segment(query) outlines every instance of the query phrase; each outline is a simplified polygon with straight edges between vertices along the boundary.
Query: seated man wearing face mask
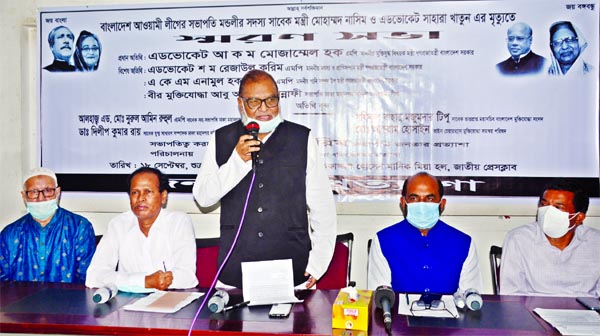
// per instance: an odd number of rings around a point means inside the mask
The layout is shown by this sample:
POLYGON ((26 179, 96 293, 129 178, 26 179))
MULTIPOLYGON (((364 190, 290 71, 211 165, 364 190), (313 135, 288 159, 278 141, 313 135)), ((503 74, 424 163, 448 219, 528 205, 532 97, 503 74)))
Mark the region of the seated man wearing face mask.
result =
POLYGON ((35 168, 28 173, 24 179, 22 195, 28 213, 16 221, 4 228, 0 234, 0 281, 26 281, 49 282, 84 283, 86 278, 86 273, 96 247, 93 227, 87 219, 64 209, 58 206, 61 190, 57 183, 57 178, 54 172, 46 168, 35 168))
POLYGON ((448 225, 438 218, 444 209, 447 200, 443 198, 443 185, 439 179, 425 172, 420 172, 410 177, 404 182, 400 204, 405 219, 378 232, 373 239, 369 254, 368 275, 368 289, 375 289, 381 285, 391 286, 395 292, 410 293, 423 293, 450 294, 470 288, 481 290, 482 284, 476 249, 470 236, 448 225))
POLYGON ((545 189, 539 200, 537 212, 537 221, 511 230, 504 239, 500 277, 500 293, 506 295, 533 295, 556 296, 589 296, 596 297, 600 296, 600 230, 582 225, 589 205, 589 198, 581 188, 573 183, 560 181, 549 184, 545 189))

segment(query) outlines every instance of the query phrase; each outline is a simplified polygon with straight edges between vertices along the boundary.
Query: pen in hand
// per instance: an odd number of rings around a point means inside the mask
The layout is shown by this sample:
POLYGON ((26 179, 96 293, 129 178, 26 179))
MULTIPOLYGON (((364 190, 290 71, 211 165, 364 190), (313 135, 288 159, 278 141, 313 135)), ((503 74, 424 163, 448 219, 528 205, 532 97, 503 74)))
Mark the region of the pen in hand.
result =
POLYGON ((225 311, 223 312, 231 310, 235 308, 243 307, 247 306, 250 302, 251 301, 246 301, 226 307, 222 310, 225 311))
POLYGON ((167 272, 167 270, 165 262, 163 260, 163 263, 164 271, 167 272))

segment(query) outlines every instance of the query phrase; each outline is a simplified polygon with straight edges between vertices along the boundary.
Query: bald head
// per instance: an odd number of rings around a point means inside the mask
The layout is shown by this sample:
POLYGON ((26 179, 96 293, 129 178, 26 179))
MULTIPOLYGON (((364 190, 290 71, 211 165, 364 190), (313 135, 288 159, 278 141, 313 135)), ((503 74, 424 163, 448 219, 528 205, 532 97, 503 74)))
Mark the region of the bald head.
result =
POLYGON ((272 83, 276 91, 278 92, 277 84, 273 77, 267 72, 261 70, 253 69, 246 73, 242 78, 240 82, 239 91, 239 96, 242 97, 244 96, 244 91, 249 84, 252 83, 264 82, 265 83, 272 83))
POLYGON ((431 203, 439 203, 440 214, 442 213, 445 207, 446 201, 443 197, 444 195, 443 185, 440 179, 426 172, 420 172, 405 180, 402 189, 402 196, 400 200, 400 207, 405 218, 407 214, 407 204, 410 203, 426 202, 431 203))
POLYGON ((512 32, 518 32, 528 36, 532 36, 532 29, 528 24, 521 22, 517 23, 516 23, 509 28, 508 31, 508 35, 512 32))
POLYGON ((507 46, 508 50, 513 58, 517 59, 523 55, 525 55, 530 51, 532 40, 532 30, 530 26, 523 22, 519 22, 511 26, 507 31, 507 46))
POLYGON ((414 183, 415 184, 420 184, 424 182, 426 183, 430 183, 437 186, 436 189, 437 196, 441 199, 444 195, 443 185, 440 179, 426 172, 420 172, 411 176, 405 180, 403 185, 402 192, 402 197, 407 197, 407 193, 410 185, 414 183))

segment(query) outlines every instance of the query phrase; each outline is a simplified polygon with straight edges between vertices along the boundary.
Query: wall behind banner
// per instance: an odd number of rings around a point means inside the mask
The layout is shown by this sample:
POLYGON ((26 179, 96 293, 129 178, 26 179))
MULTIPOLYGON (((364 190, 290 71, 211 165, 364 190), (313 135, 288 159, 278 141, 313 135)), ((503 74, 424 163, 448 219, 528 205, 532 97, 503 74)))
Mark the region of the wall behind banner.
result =
MULTIPOLYGON (((0 173, 2 177, 3 196, 0 206, 0 229, 24 214, 25 210, 20 197, 21 182, 23 174, 36 164, 37 138, 35 83, 36 47, 35 20, 37 16, 37 8, 55 6, 75 6, 121 4, 178 3, 182 1, 81 1, 77 0, 45 1, 24 0, 18 1, 0 0, 0 26, 4 38, 2 60, 0 64, 0 96, 2 121, 0 127, 0 173)), ((506 232, 512 228, 534 219, 536 198, 502 198, 486 197, 474 198, 450 197, 444 218, 447 222, 472 235, 478 247, 480 261, 486 292, 491 292, 489 265, 487 254, 491 244, 501 245, 506 232)), ((352 278, 362 287, 366 286, 366 243, 377 230, 399 221, 401 217, 397 201, 382 203, 372 202, 338 203, 337 208, 340 233, 352 231, 355 235, 352 278)), ((94 224, 97 234, 103 233, 109 220, 116 214, 128 209, 127 196, 121 194, 64 193, 61 204, 66 208, 88 217, 94 224)), ((218 210, 208 213, 201 212, 196 206, 190 194, 171 195, 168 208, 182 210, 192 214, 198 237, 218 236, 218 210)), ((594 199, 585 223, 600 229, 600 200, 594 199)), ((592 137, 589 141, 599 141, 592 137)))

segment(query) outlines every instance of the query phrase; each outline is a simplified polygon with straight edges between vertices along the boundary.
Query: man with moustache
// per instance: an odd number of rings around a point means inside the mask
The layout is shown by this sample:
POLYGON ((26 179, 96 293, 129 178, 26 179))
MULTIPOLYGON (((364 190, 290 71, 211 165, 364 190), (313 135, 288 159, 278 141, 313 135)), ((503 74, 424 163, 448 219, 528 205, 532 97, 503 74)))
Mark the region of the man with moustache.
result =
POLYGON ((538 202, 536 221, 511 230, 505 238, 503 245, 500 279, 500 293, 504 295, 539 295, 543 296, 600 297, 600 230, 583 225, 589 203, 589 196, 574 182, 557 180, 546 186, 538 202))
POLYGON ((27 209, 27 214, 4 228, 0 234, 0 281, 26 281, 49 282, 84 283, 86 278, 86 273, 96 247, 93 226, 86 218, 66 210, 58 205, 60 199, 61 189, 58 185, 55 173, 48 168, 40 167, 33 169, 25 176, 21 193, 27 209))
POLYGON ((163 209, 167 201, 168 178, 159 170, 154 168, 142 167, 133 172, 128 179, 131 211, 118 215, 109 222, 107 231, 99 243, 88 271, 86 287, 100 287, 114 283, 121 291, 142 292, 154 289, 158 290, 192 288, 199 284, 195 275, 196 256, 195 234, 190 216, 182 212, 163 209))
POLYGON ((250 70, 241 80, 237 102, 241 119, 217 130, 209 143, 192 192, 200 206, 207 207, 221 201, 220 228, 219 265, 223 262, 235 239, 235 248, 219 276, 220 284, 242 288, 241 262, 290 259, 293 265, 294 285, 300 288, 311 288, 326 271, 332 257, 336 238, 336 222, 335 205, 328 177, 315 139, 308 128, 283 119, 280 110, 278 86, 272 76, 262 70, 250 70), (257 141, 247 134, 245 126, 252 121, 257 122, 260 127, 257 141), (253 175, 252 153, 256 156, 256 171, 253 175), (251 192, 246 206, 246 199, 251 186, 251 192), (237 238, 237 231, 241 224, 242 228, 237 238))
POLYGON ((73 51, 74 41, 74 36, 70 29, 64 26, 58 26, 51 30, 48 36, 48 42, 54 57, 54 62, 44 68, 44 69, 51 72, 66 72, 75 71, 75 67, 69 63, 74 50, 73 51))
POLYGON ((452 227, 439 219, 447 201, 443 197, 443 185, 439 179, 425 172, 420 172, 410 177, 404 182, 400 204, 405 220, 379 231, 372 240, 368 263, 368 289, 375 289, 382 285, 391 286, 395 292, 415 293, 450 294, 472 288, 482 291, 482 283, 477 254, 473 240, 470 236, 452 227))

